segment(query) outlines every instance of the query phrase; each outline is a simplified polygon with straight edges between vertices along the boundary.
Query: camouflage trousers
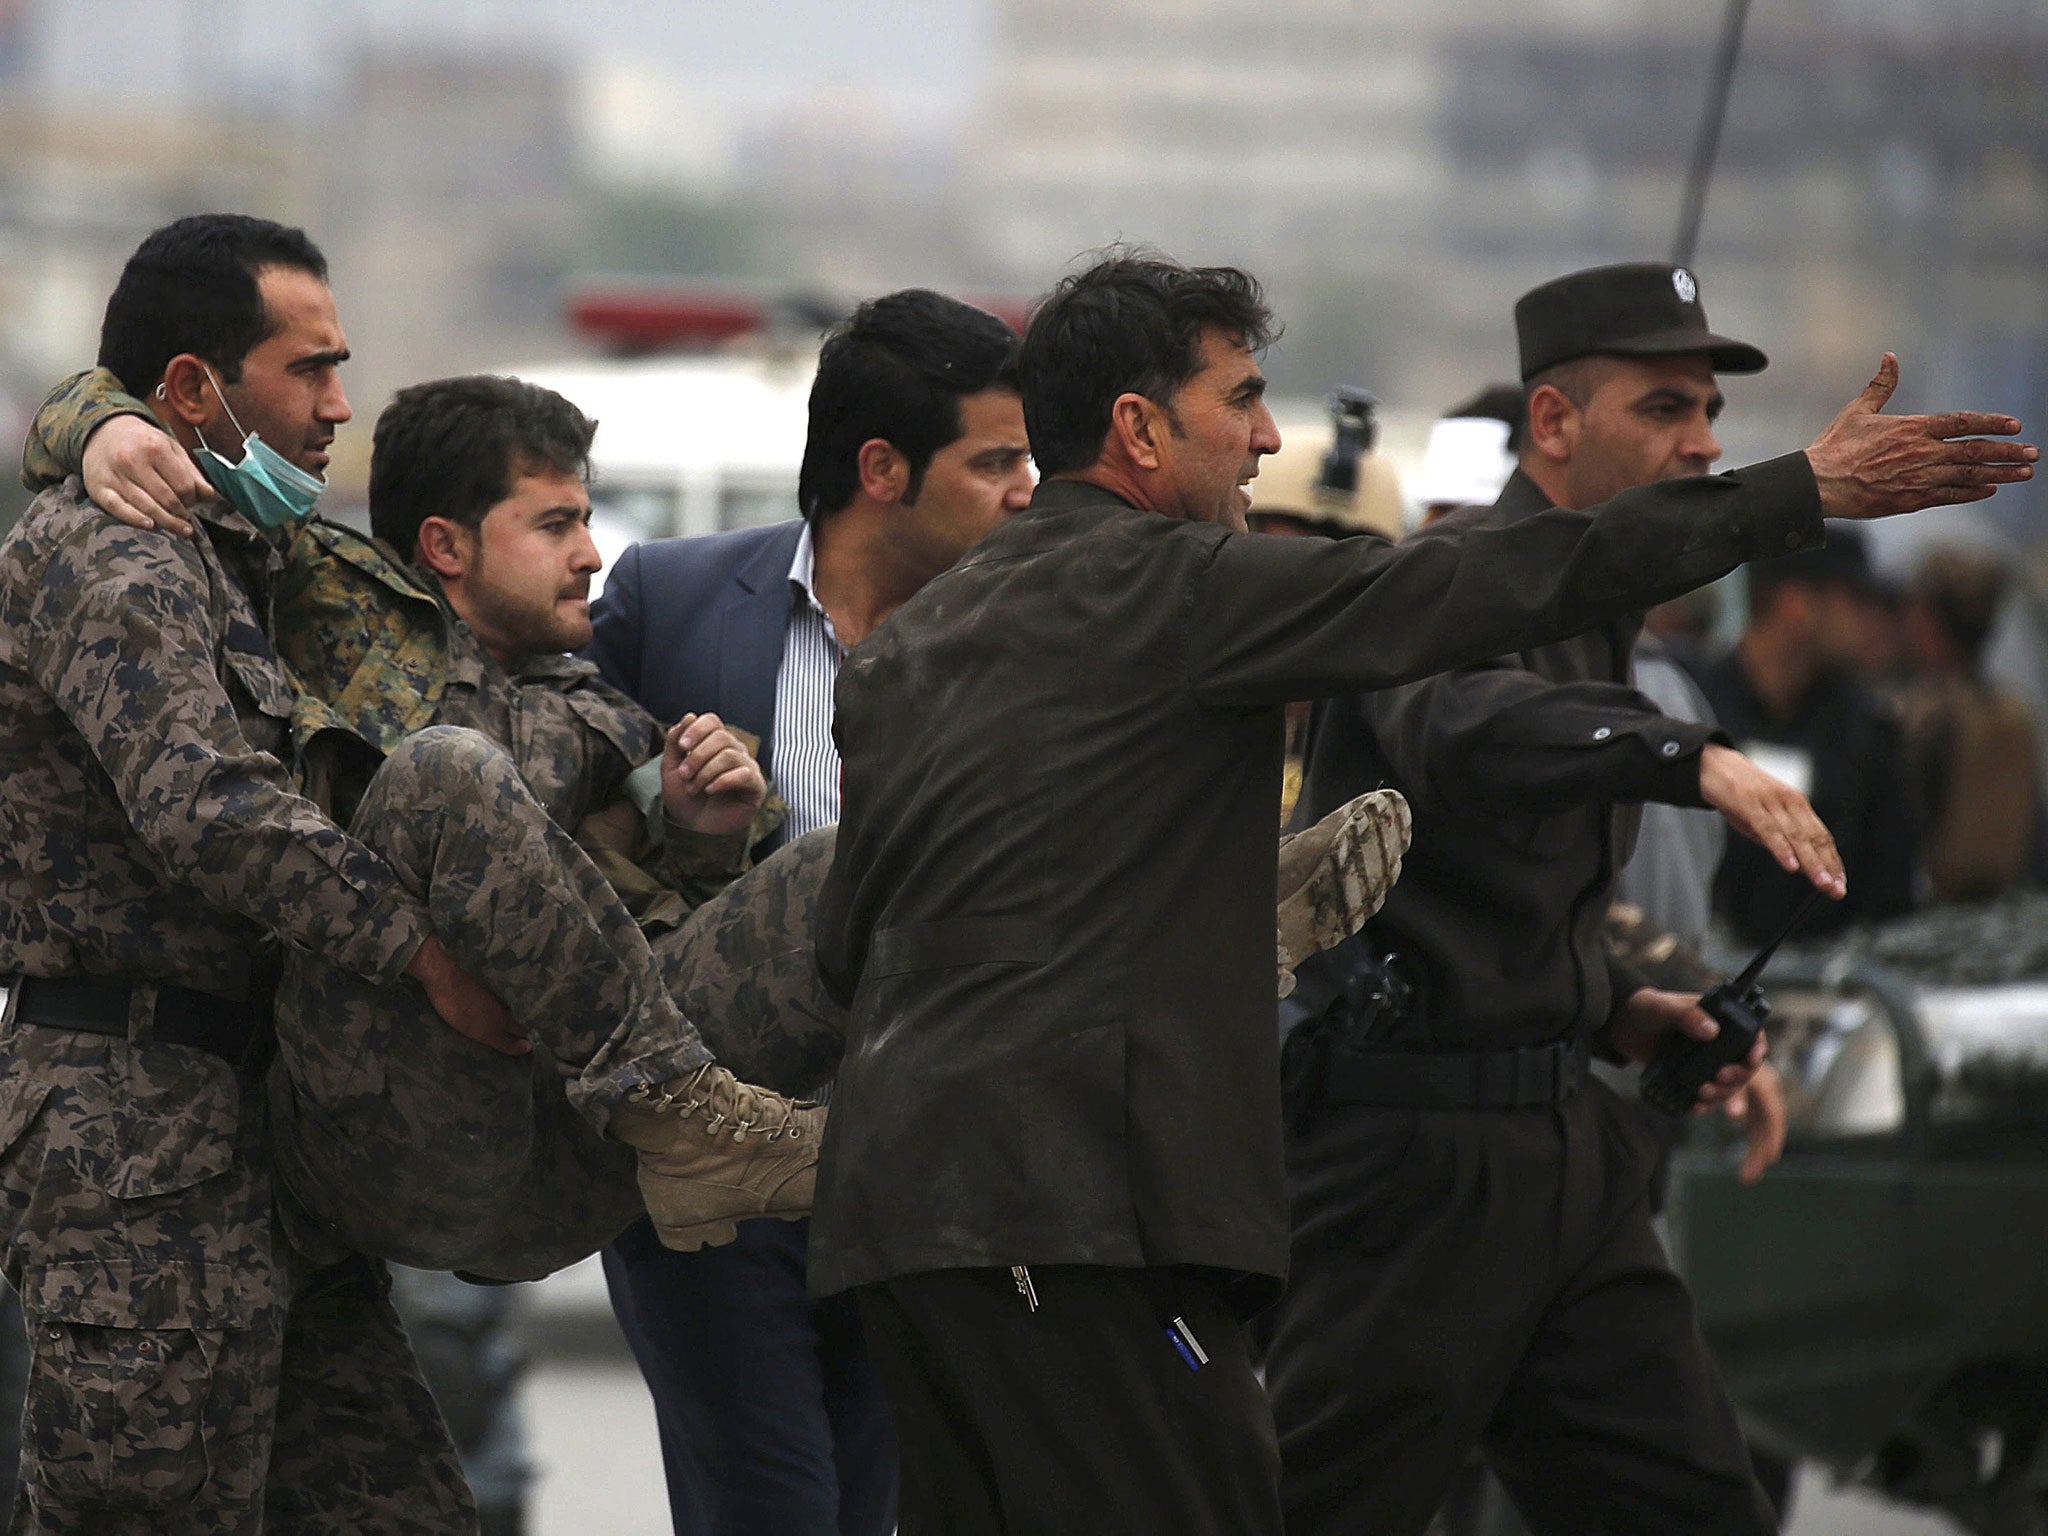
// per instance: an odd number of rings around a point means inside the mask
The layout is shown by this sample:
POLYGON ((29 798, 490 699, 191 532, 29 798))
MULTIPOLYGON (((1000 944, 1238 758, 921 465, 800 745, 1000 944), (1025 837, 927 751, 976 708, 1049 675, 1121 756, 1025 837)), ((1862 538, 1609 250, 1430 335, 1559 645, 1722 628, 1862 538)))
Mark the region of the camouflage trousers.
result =
POLYGON ((815 967, 812 949, 813 916, 836 843, 836 827, 826 827, 797 838, 695 910, 681 926, 654 939, 653 950, 672 996, 722 1064, 742 1079, 793 1095, 814 1094, 835 1072, 844 1046, 846 1011, 826 993, 815 967))
POLYGON ((812 954, 813 919, 837 839, 832 827, 796 839, 649 944, 582 850, 547 818, 501 750, 470 730, 437 726, 407 739, 378 772, 352 826, 428 904, 434 927, 456 958, 503 996, 536 1041, 532 1058, 504 1058, 450 1031, 414 987, 378 988, 307 956, 291 959, 279 999, 279 1060, 272 1073, 281 1165, 289 1192, 334 1242, 421 1269, 460 1269, 508 1279, 540 1276, 598 1249, 640 1212, 630 1152, 599 1134, 611 1106, 637 1086, 668 1081, 714 1057, 739 1077, 789 1094, 813 1094, 827 1084, 843 1053, 846 1013, 824 990, 812 954))
POLYGON ((317 1270, 283 1241, 275 1221, 263 1086, 214 1056, 179 1046, 20 1025, 0 1037, 0 1195, 6 1275, 22 1295, 30 1353, 14 1530, 118 1536, 336 1536, 441 1536, 475 1531, 476 1514, 447 1437, 389 1303, 383 1273, 361 1259, 317 1270))
POLYGON ((379 987, 310 955, 292 954, 277 999, 278 1056, 270 1074, 277 1157, 293 1229, 309 1244, 374 1254, 415 1268, 470 1271, 502 1279, 536 1278, 595 1251, 641 1212, 632 1150, 601 1135, 613 1106, 636 1088, 682 1077, 712 1056, 671 997, 644 937, 583 850, 549 819, 504 751, 469 729, 435 726, 409 737, 383 762, 350 827, 427 906, 434 931, 455 959, 502 998, 535 1045, 530 1057, 507 1057, 469 1040, 444 1023, 412 982, 379 987))

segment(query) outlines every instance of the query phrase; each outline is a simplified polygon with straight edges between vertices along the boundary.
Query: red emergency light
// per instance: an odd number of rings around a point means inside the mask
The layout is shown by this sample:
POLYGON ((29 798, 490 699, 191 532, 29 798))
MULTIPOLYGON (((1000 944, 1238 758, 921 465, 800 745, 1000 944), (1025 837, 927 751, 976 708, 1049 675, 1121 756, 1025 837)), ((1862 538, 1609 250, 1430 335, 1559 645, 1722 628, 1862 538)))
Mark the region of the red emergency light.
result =
POLYGON ((568 307, 570 323, 580 333, 619 353, 639 353, 718 346, 764 328, 768 308, 754 295, 698 289, 606 287, 571 295, 568 307))
MULTIPOLYGON (((696 287, 607 285, 587 288, 570 296, 567 315, 573 328, 615 354, 630 355, 717 347, 767 329, 785 329, 794 323, 821 330, 853 309, 853 303, 811 295, 770 301, 751 291, 696 287)), ((1014 296, 962 295, 963 299, 991 312, 1020 334, 1030 306, 1014 296)))

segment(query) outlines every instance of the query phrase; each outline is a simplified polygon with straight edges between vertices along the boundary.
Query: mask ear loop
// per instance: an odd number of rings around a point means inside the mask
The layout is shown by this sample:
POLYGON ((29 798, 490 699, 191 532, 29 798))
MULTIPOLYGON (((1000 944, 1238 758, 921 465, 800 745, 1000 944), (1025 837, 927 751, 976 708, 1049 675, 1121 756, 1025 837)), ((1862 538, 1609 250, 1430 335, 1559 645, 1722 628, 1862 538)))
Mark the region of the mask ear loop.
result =
MULTIPOLYGON (((247 439, 250 435, 242 427, 231 406, 226 400, 224 392, 210 365, 201 362, 218 398, 236 431, 244 437, 243 459, 248 458, 247 439)), ((195 432, 209 452, 214 452, 204 438, 203 431, 195 426, 195 432)), ((163 384, 158 387, 159 396, 163 393, 163 384)))

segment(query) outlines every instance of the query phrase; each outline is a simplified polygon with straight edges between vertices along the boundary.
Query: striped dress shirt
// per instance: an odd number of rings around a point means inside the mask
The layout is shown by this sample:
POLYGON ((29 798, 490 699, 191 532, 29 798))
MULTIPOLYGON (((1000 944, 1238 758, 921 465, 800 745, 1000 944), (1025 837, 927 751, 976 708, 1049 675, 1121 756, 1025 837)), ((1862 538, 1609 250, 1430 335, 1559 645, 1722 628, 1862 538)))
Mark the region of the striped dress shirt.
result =
POLYGON ((788 576, 792 591, 792 612, 777 678, 770 755, 774 780, 790 809, 782 837, 787 842, 838 820, 840 808, 840 760, 832 734, 834 686, 845 652, 813 588, 814 550, 811 530, 807 524, 800 535, 788 576))

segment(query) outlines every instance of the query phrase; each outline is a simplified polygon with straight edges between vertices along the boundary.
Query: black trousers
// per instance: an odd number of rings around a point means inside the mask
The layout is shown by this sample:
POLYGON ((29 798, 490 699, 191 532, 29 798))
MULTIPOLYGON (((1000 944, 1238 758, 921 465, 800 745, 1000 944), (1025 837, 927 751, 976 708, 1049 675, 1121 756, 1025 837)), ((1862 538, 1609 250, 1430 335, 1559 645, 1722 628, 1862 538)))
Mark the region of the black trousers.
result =
POLYGON ((1413 1536, 1425 1529, 1471 1448, 1480 1446, 1537 1536, 1754 1536, 1777 1528, 1694 1320, 1690 1299, 1651 1227, 1647 1195, 1657 1149, 1641 1113, 1598 1084, 1561 1105, 1512 1111, 1327 1110, 1289 1138, 1295 1233, 1290 1289, 1270 1317, 1266 1376, 1281 1442, 1287 1536, 1413 1536))
POLYGON ((862 1324, 895 1418, 901 1455, 900 1536, 1280 1536, 1277 1456, 1268 1409, 1249 1360, 1244 1328, 1201 1271, 1049 1266, 1029 1270, 1039 1306, 1032 1312, 1008 1269, 920 1273, 859 1289, 862 1324), (1167 1330, 1175 1317, 1184 1323, 1179 1343, 1167 1330))

